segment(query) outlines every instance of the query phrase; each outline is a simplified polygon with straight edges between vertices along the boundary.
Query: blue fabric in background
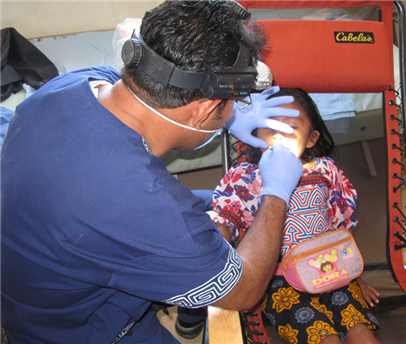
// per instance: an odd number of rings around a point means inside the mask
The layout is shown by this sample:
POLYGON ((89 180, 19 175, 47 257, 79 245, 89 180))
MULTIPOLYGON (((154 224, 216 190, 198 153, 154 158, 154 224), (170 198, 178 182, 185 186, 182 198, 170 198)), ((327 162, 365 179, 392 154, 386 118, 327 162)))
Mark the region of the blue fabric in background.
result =
POLYGON ((328 94, 322 93, 311 93, 310 96, 316 104, 323 119, 324 120, 330 120, 345 117, 355 117, 355 112, 359 110, 353 100, 349 98, 347 94, 341 93, 328 94))
POLYGON ((0 149, 1 149, 4 139, 5 135, 6 135, 9 123, 14 112, 2 106, 0 108, 1 123, 0 138, 0 149))
POLYGON ((206 211, 213 210, 212 203, 212 196, 214 191, 212 190, 191 190, 194 195, 203 199, 205 203, 206 207, 206 211))

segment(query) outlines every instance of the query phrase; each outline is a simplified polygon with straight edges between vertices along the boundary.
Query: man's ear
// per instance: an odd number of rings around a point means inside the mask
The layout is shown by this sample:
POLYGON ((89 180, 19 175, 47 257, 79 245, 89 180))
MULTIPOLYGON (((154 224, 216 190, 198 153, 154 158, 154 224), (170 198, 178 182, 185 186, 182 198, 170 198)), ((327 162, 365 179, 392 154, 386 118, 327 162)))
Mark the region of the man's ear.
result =
POLYGON ((310 135, 308 141, 306 145, 306 148, 310 148, 314 146, 318 140, 320 136, 320 132, 316 130, 314 130, 310 135))
POLYGON ((221 99, 217 99, 211 100, 207 99, 209 100, 197 101, 196 102, 196 106, 193 112, 192 113, 192 125, 198 129, 200 129, 201 125, 207 120, 209 119, 210 115, 214 112, 221 101, 221 99))

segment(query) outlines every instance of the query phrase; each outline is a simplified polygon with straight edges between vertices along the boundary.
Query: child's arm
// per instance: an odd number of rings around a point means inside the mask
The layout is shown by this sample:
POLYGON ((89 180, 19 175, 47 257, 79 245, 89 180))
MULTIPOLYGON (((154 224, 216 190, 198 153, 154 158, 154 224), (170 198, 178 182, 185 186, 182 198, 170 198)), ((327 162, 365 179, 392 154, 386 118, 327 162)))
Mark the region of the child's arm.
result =
MULTIPOLYGON (((360 287, 364 298, 367 303, 372 307, 379 303, 379 299, 378 298, 379 294, 377 290, 368 284, 360 277, 356 279, 360 287)), ((353 230, 349 230, 350 233, 353 234, 353 230)))
POLYGON ((380 302, 378 298, 379 294, 377 290, 368 284, 361 278, 359 277, 357 281, 360 287, 364 298, 367 303, 372 307, 373 307, 380 302))
POLYGON ((231 243, 232 232, 231 228, 227 227, 228 226, 224 223, 221 223, 217 222, 216 224, 216 228, 220 231, 223 237, 227 242, 231 243))
POLYGON ((213 213, 211 217, 217 228, 228 242, 232 242, 235 246, 240 240, 240 227, 247 228, 251 226, 258 208, 258 198, 261 191, 261 186, 259 174, 259 169, 253 165, 247 163, 243 163, 232 167, 222 179, 214 191, 212 201, 213 213))
MULTIPOLYGON (((357 201, 357 194, 355 189, 344 174, 342 170, 334 163, 334 166, 331 166, 332 169, 337 169, 337 175, 340 177, 335 177, 334 182, 337 190, 340 190, 341 198, 341 202, 337 202, 336 197, 332 197, 334 213, 337 220, 337 229, 344 229, 348 230, 352 233, 358 221, 353 218, 352 215, 355 210, 357 201)), ((365 300, 372 308, 379 302, 378 298, 379 294, 377 290, 365 282, 360 276, 357 280, 365 300)))

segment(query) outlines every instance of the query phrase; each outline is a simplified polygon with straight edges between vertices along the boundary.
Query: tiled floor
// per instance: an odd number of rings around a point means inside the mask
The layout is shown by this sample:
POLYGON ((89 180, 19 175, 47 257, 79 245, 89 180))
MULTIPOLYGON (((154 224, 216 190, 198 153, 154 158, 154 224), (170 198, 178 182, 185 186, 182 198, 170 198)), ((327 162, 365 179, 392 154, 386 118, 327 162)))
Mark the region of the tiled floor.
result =
MULTIPOLYGON (((386 178, 385 143, 384 139, 377 139, 368 141, 377 175, 372 177, 369 172, 360 142, 339 146, 340 155, 337 162, 356 189, 358 194, 358 205, 354 217, 359 221, 354 233, 357 242, 366 264, 386 263, 386 184, 386 178)), ((383 343, 390 344, 397 344, 406 343, 406 295, 393 279, 388 269, 365 271, 362 277, 379 291, 382 300, 375 310, 375 314, 382 328, 376 333, 376 337, 383 343)), ((274 328, 269 325, 267 331, 272 344, 279 344, 286 343, 279 336, 274 328)), ((162 316, 162 321, 173 331, 174 322, 176 318, 176 308, 172 308, 170 316, 162 316)), ((193 176, 184 176, 182 182, 191 188, 204 188, 199 183, 198 187, 193 187, 193 176)), ((194 340, 181 340, 185 344, 193 344, 202 343, 202 334, 194 340)), ((214 175, 221 175, 221 171, 209 170, 211 178, 214 175)))

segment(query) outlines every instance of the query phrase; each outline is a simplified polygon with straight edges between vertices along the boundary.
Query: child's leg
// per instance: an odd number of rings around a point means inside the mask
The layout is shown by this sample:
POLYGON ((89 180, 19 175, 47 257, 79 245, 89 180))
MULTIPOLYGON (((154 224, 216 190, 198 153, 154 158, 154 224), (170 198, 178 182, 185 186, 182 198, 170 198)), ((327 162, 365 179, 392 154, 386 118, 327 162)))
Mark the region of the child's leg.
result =
POLYGON ((369 329, 367 325, 363 324, 358 324, 354 326, 347 332, 347 334, 346 339, 344 343, 349 344, 363 343, 364 344, 380 344, 380 343, 376 338, 370 329, 369 329))
POLYGON ((327 293, 320 294, 320 304, 325 305, 333 314, 334 328, 339 332, 341 337, 345 343, 368 343, 375 344, 379 343, 373 334, 373 331, 379 330, 379 325, 367 303, 363 298, 361 289, 356 281, 352 281, 349 285, 332 291, 327 293))
POLYGON ((283 276, 275 276, 268 287, 267 292, 268 297, 266 301, 266 316, 284 340, 290 343, 303 343, 320 344, 318 343, 342 344, 339 333, 334 329, 333 313, 324 306, 315 301, 319 299, 317 295, 301 292, 296 290, 287 283, 283 276), (323 342, 328 339, 329 341, 323 342))
POLYGON ((339 336, 335 335, 330 335, 324 338, 324 339, 320 341, 320 344, 341 344, 343 343, 339 336))
MULTIPOLYGON (((372 332, 367 325, 363 324, 357 324, 350 329, 347 333, 346 338, 344 342, 346 344, 360 344, 358 343, 367 344, 381 344, 376 338, 372 332)), ((322 340, 319 344, 342 344, 340 337, 336 335, 330 335, 322 340)))
MULTIPOLYGON (((346 338, 344 342, 346 344, 360 344, 358 343, 367 344, 381 344, 376 338, 372 332, 367 325, 363 324, 357 324, 348 331, 346 338)), ((320 344, 342 344, 340 337, 336 335, 330 335, 321 340, 320 344)))

